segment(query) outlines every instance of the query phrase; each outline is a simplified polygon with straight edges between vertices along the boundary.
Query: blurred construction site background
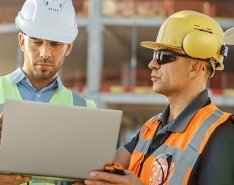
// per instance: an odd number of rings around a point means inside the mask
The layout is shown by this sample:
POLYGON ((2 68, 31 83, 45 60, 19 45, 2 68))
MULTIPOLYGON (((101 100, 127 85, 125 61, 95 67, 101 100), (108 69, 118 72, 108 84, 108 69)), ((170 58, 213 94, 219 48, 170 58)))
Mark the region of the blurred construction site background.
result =
MULTIPOLYGON (((150 79, 150 71, 147 66, 152 57, 152 51, 140 47, 140 41, 155 40, 160 26, 165 19, 170 15, 181 10, 193 10, 204 13, 215 18, 221 25, 224 30, 234 27, 234 0, 73 0, 78 19, 79 33, 77 39, 75 40, 73 52, 66 60, 64 67, 60 71, 63 83, 68 87, 74 91, 95 100, 100 108, 104 108, 119 109, 124 111, 120 136, 119 145, 123 144, 132 137, 143 123, 152 116, 160 112, 167 103, 166 97, 154 94, 152 90, 152 83, 150 79)), ((21 8, 25 0, 0 0, 0 75, 4 75, 11 72, 16 68, 22 66, 23 62, 23 57, 17 41, 18 30, 15 28, 14 20, 18 12, 21 8)), ((213 101, 224 110, 234 112, 234 47, 230 45, 228 57, 224 60, 225 70, 222 72, 216 72, 215 76, 211 79, 208 85, 210 95, 213 101)))

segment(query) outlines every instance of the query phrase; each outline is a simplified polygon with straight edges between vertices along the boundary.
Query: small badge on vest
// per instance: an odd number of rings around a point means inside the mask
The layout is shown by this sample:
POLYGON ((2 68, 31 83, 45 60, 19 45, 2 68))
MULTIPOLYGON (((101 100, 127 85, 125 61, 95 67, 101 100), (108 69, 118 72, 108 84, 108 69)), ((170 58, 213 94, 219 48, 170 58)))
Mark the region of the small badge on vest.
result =
POLYGON ((152 165, 152 175, 150 178, 150 185, 167 185, 171 176, 172 173, 175 168, 175 163, 172 162, 172 154, 168 153, 164 154, 161 154, 159 155, 153 160, 152 165))

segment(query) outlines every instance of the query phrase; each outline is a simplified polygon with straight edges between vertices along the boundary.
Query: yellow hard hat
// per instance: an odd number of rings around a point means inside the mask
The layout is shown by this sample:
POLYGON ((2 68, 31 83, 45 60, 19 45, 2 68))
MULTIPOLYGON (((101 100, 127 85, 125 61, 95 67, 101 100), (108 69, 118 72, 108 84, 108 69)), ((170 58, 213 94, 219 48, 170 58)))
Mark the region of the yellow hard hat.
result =
POLYGON ((222 29, 218 23, 212 18, 206 15, 193 11, 189 11, 187 10, 178 12, 170 16, 161 26, 157 37, 156 42, 148 41, 142 42, 141 46, 152 49, 157 50, 161 48, 168 48, 180 50, 184 52, 188 55, 194 58, 203 59, 211 59, 215 62, 215 66, 216 70, 224 70, 223 62, 223 58, 226 57, 228 48, 225 44, 223 39, 224 33, 222 29))

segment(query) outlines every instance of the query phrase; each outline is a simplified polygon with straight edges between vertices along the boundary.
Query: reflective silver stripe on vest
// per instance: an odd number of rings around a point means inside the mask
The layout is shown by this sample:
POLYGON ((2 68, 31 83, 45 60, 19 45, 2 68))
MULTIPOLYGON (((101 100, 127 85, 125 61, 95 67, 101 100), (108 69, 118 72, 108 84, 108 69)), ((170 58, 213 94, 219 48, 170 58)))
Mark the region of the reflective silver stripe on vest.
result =
POLYGON ((194 148, 195 151, 199 151, 198 150, 208 130, 214 122, 216 122, 223 114, 223 112, 222 111, 218 109, 219 110, 214 111, 213 114, 210 115, 198 129, 196 134, 194 136, 190 143, 190 147, 193 148, 194 148))
MULTIPOLYGON (((151 141, 151 139, 149 140, 144 139, 142 136, 149 128, 146 125, 142 130, 139 135, 139 139, 140 138, 135 148, 135 150, 140 151, 138 152, 146 153, 150 145, 151 141)), ((150 122, 153 124, 154 121, 158 118, 160 114, 159 114, 155 115, 155 116, 151 118, 150 122)))
MULTIPOLYGON (((135 148, 135 150, 139 151, 140 152, 145 152, 143 153, 147 152, 148 149, 150 145, 151 141, 152 140, 145 140, 142 136, 148 129, 148 128, 146 125, 142 130, 139 135, 139 139, 140 138, 135 148)), ((151 119, 150 121, 153 125, 153 123, 158 117, 159 114, 157 114, 157 115, 152 118, 151 119)))
POLYGON ((0 112, 3 112, 4 104, 0 104, 0 112))
POLYGON ((193 168, 200 154, 198 154, 198 150, 201 145, 201 144, 204 139, 204 137, 209 129, 213 124, 215 122, 219 120, 223 113, 219 110, 215 110, 201 125, 198 129, 191 141, 188 145, 188 147, 179 158, 181 160, 175 159, 177 166, 173 174, 172 175, 169 185, 181 185, 183 182, 185 178, 186 172, 187 172, 189 168, 193 168), (196 158, 194 157, 197 156, 196 158))
POLYGON ((136 150, 142 153, 146 153, 150 145, 151 141, 152 140, 147 140, 141 137, 140 137, 138 142, 135 148, 135 150, 136 150))
MULTIPOLYGON (((152 155, 153 155, 155 159, 158 155, 165 153, 171 153, 173 157, 172 160, 176 165, 176 167, 172 175, 170 180, 169 185, 181 185, 183 182, 185 178, 187 172, 189 168, 193 168, 199 156, 198 150, 202 143, 206 134, 209 129, 213 124, 215 122, 219 120, 223 113, 219 110, 215 110, 200 126, 189 144, 186 150, 183 150, 179 148, 176 148, 172 146, 164 144, 159 147, 152 155)), ((147 140, 141 137, 140 137, 137 145, 135 149, 136 150, 142 153, 146 153, 149 147, 151 140, 147 140)))
POLYGON ((78 106, 85 106, 86 107, 87 103, 86 105, 86 100, 82 97, 81 97, 78 95, 74 93, 72 93, 73 99, 73 105, 78 106))

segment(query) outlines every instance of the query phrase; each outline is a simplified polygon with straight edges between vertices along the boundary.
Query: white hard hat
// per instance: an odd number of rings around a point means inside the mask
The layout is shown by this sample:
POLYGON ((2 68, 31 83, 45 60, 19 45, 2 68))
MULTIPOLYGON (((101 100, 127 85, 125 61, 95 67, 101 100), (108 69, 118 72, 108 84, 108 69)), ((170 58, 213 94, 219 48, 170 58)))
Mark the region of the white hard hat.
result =
POLYGON ((39 38, 43 39, 56 41, 66 43, 70 43, 74 41, 78 33, 76 14, 71 0, 26 0, 21 10, 15 20, 17 26, 27 35, 31 37, 39 38))

